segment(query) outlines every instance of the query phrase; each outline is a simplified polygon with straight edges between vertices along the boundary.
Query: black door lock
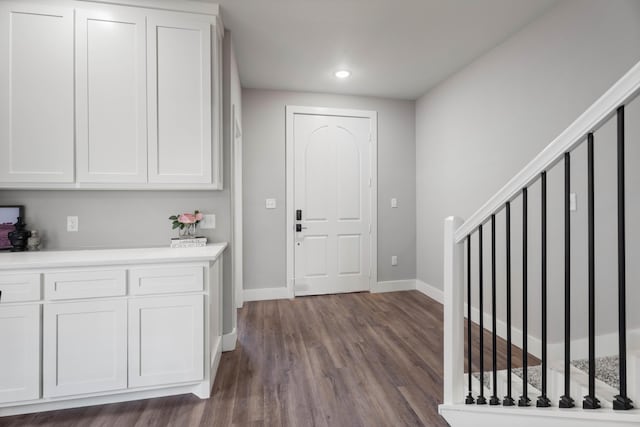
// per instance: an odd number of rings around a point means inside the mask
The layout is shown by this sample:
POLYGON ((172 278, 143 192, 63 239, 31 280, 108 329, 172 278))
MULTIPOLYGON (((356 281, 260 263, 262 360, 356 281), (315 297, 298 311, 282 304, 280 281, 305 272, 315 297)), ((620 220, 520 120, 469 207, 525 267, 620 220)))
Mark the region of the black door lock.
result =
POLYGON ((296 224, 296 232, 301 232, 302 230, 302 225, 300 224, 296 224))
POLYGON ((296 210, 296 219, 297 221, 301 221, 302 219, 302 210, 296 210))

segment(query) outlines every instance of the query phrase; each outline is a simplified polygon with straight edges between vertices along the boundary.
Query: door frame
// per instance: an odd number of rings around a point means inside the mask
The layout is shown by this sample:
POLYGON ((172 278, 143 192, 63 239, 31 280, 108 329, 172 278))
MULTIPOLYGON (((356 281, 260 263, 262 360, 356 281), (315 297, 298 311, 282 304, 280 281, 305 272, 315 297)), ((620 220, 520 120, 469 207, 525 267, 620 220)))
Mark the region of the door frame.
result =
POLYGON ((377 283, 377 191, 378 187, 377 180, 378 171, 377 152, 377 111, 344 109, 325 107, 311 107, 291 105, 286 105, 285 109, 286 117, 286 137, 285 141, 286 155, 286 199, 285 203, 286 225, 286 285, 289 298, 295 298, 294 255, 295 234, 294 205, 294 119, 294 114, 318 115, 363 118, 370 118, 370 170, 371 176, 370 211, 371 225, 369 254, 370 258, 369 292, 373 289, 377 283))
MULTIPOLYGON (((235 308, 242 308, 244 302, 243 293, 243 191, 242 182, 243 172, 242 167, 243 159, 242 126, 239 117, 239 109, 236 104, 232 104, 231 115, 230 144, 232 154, 231 157, 231 176, 232 200, 231 204, 232 218, 232 242, 233 246, 232 267, 232 279, 234 290, 235 308)), ((236 311, 234 308, 233 313, 233 327, 237 328, 236 311)))

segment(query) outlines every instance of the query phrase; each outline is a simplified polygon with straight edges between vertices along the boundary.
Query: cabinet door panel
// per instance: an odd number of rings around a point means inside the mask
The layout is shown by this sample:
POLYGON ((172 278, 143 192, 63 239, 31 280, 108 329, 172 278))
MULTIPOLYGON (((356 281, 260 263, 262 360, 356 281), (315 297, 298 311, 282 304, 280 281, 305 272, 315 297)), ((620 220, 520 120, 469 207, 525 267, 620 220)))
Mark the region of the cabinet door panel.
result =
POLYGON ((134 11, 122 12, 116 8, 77 11, 76 24, 77 86, 77 161, 79 182, 109 182, 132 183, 147 182, 146 123, 146 60, 145 17, 143 13, 134 11))
POLYGON ((27 305, 23 306, 0 307, 0 341, 2 348, 0 352, 0 403, 38 399, 40 395, 40 309, 40 305, 27 305))
POLYGON ((204 295, 189 295, 185 296, 149 297, 129 300, 129 387, 137 387, 177 383, 203 380, 204 371, 204 295))
POLYGON ((11 2, 0 6, 0 183, 71 183, 74 179, 74 106, 73 102, 74 82, 73 9, 40 7, 32 9, 17 2, 11 2))
POLYGON ((110 301, 90 301, 44 304, 43 365, 44 397, 64 396, 127 388, 127 343, 126 334, 127 304, 125 300, 112 300, 110 301))
POLYGON ((184 19, 161 14, 148 17, 148 53, 149 162, 149 181, 156 183, 212 183, 211 119, 211 25, 205 20, 199 21, 194 18, 184 19))

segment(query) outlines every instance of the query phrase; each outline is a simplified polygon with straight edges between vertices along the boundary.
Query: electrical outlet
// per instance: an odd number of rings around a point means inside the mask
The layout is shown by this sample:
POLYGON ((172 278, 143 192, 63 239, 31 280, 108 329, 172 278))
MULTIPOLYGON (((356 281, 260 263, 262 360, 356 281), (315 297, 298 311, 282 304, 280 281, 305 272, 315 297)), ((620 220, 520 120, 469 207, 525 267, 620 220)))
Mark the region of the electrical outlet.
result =
POLYGON ((67 216, 67 231, 70 232, 76 232, 78 231, 79 221, 78 216, 67 216))
POLYGON ((272 198, 270 198, 265 200, 265 205, 266 209, 275 209, 277 205, 276 204, 276 199, 272 198))
POLYGON ((391 265, 393 266, 397 266, 398 262, 398 257, 394 255, 394 256, 391 257, 391 265))
POLYGON ((396 198, 392 198, 391 201, 391 208, 397 208, 398 206, 397 200, 396 198))
POLYGON ((203 217, 202 221, 198 224, 201 229, 215 229, 216 225, 216 218, 215 214, 204 214, 203 217))

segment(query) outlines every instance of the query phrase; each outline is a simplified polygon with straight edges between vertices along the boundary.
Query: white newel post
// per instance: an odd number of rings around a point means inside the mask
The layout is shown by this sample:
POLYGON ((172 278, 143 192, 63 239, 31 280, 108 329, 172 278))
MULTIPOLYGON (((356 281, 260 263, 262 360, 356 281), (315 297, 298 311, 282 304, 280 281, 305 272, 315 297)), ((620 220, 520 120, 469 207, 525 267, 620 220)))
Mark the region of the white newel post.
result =
POLYGON ((444 404, 462 403, 464 398, 464 317, 463 313, 464 307, 464 284, 463 280, 464 262, 464 243, 455 243, 455 232, 463 223, 462 219, 455 217, 447 217, 444 223, 444 404))

